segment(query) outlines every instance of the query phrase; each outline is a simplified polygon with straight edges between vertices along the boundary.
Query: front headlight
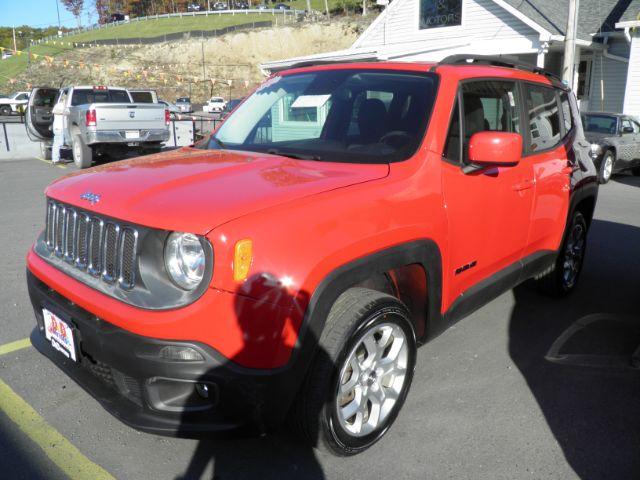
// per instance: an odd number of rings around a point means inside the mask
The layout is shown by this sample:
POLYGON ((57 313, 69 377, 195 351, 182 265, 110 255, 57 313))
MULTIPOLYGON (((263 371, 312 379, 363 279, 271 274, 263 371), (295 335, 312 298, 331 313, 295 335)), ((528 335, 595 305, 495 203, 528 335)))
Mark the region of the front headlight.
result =
POLYGON ((205 272, 206 262, 205 253, 198 237, 194 234, 178 232, 173 232, 167 238, 164 251, 164 260, 166 268, 170 278, 176 285, 185 290, 194 290, 202 281, 205 272))
POLYGON ((591 153, 594 154, 598 155, 597 154, 601 153, 602 149, 601 145, 600 145, 596 143, 593 143, 590 145, 591 153))

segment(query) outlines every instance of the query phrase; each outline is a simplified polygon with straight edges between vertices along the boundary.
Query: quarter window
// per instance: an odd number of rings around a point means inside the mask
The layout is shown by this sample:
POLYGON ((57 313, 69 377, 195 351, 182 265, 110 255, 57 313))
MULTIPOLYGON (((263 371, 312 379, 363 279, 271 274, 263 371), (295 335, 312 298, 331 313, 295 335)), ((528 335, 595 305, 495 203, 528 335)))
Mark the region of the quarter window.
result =
POLYGON ((529 149, 534 152, 552 148, 558 144, 560 140, 560 118, 555 89, 536 85, 528 85, 526 89, 526 94, 527 110, 529 122, 529 149))
POLYGON ((563 119, 565 132, 566 133, 570 132, 573 128, 573 120, 569 98, 568 94, 564 91, 561 95, 561 103, 563 119))

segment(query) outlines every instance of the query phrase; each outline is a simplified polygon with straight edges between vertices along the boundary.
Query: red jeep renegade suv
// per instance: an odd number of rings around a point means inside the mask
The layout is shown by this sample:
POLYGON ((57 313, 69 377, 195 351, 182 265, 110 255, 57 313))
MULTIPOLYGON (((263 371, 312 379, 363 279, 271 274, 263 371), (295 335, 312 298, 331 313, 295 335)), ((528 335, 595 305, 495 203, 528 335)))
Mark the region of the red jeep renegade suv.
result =
POLYGON ((568 294, 575 286, 583 263, 587 233, 597 198, 597 180, 573 95, 554 77, 538 69, 482 57, 450 57, 438 64, 354 63, 295 68, 272 76, 239 106, 210 138, 192 147, 97 167, 59 179, 46 189, 46 227, 27 256, 29 290, 38 323, 31 342, 124 423, 149 432, 180 435, 247 428, 265 432, 286 419, 311 442, 342 455, 360 452, 382 437, 397 416, 409 390, 416 361, 416 348, 503 292, 528 279, 553 295, 568 294))

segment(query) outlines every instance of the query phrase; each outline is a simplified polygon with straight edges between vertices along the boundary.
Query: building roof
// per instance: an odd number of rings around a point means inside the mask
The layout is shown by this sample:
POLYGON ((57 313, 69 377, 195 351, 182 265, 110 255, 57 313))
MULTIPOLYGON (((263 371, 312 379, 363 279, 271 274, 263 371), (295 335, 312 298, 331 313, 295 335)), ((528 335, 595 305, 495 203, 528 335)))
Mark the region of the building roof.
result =
MULTIPOLYGON (((623 19, 635 20, 640 12, 640 0, 579 0, 579 13, 577 33, 577 37, 582 40, 591 41, 593 34, 615 30, 615 24, 623 19)), ((550 32, 555 35, 565 35, 568 13, 569 0, 504 0, 510 5, 550 32)))

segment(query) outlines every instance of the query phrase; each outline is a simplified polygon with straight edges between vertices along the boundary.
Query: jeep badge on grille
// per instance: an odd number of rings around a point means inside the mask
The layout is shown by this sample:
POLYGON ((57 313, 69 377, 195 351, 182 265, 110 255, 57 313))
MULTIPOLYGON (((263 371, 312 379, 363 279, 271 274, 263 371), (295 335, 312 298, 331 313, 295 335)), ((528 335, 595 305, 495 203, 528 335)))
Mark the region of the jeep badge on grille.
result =
POLYGON ((99 202, 101 197, 100 195, 89 191, 84 193, 80 195, 80 199, 86 200, 87 201, 92 205, 93 205, 99 202))

